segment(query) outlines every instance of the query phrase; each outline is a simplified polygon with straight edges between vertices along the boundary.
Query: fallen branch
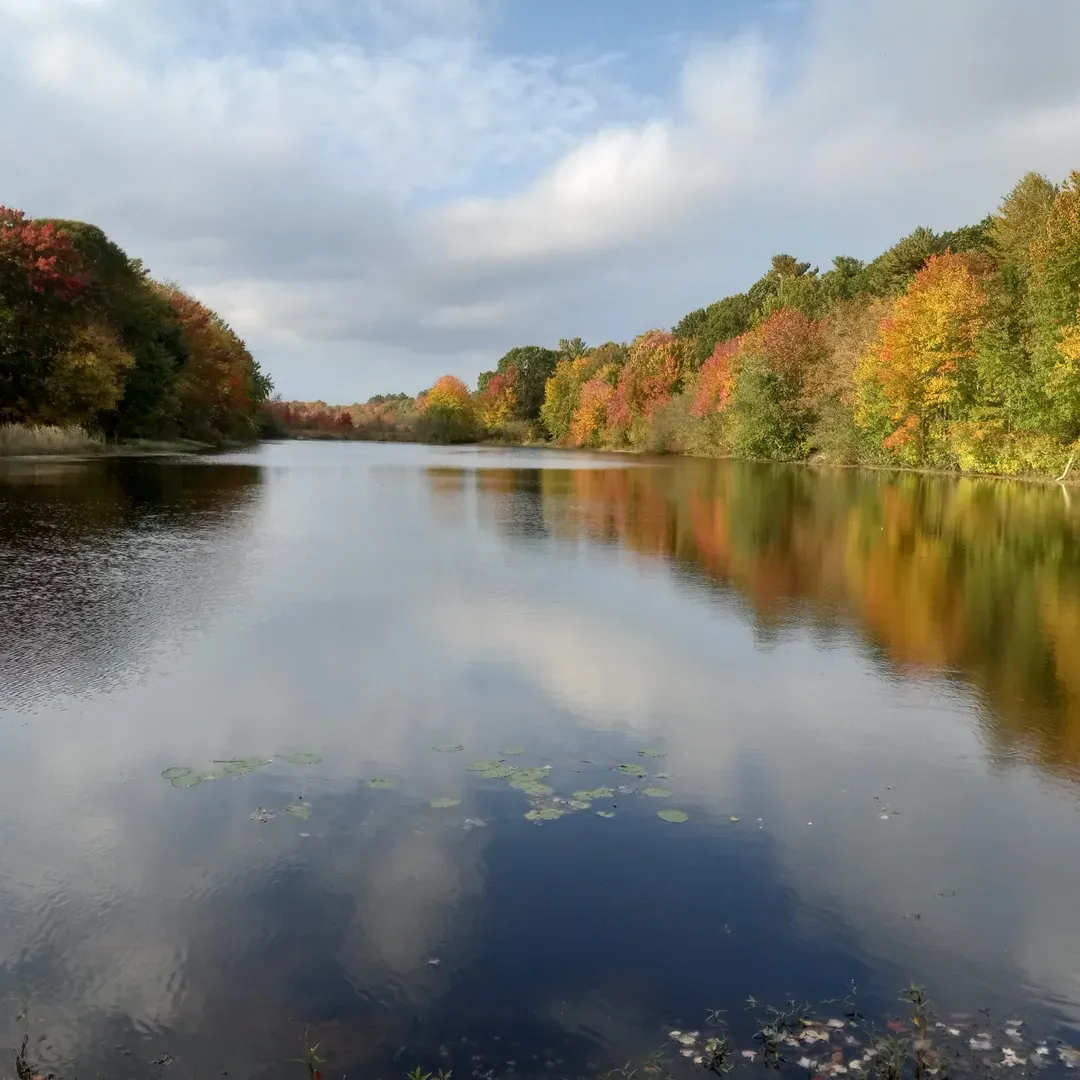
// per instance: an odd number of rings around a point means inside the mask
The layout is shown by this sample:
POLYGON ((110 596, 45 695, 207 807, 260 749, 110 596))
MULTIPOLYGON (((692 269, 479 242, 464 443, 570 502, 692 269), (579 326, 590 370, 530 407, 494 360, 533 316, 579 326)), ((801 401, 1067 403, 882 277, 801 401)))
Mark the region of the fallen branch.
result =
POLYGON ((1057 478, 1057 482, 1061 482, 1065 480, 1072 466, 1075 459, 1075 454, 1071 455, 1061 476, 1057 478))

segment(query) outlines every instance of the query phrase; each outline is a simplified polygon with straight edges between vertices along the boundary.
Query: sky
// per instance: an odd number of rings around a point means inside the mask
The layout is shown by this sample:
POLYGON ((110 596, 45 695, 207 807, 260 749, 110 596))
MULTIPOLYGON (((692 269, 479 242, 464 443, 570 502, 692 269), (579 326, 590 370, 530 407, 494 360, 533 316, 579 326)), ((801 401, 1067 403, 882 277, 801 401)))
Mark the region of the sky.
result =
POLYGON ((513 345, 629 339, 752 283, 781 250, 826 267, 836 253, 870 258, 921 223, 941 230, 977 221, 1030 169, 1059 180, 1080 166, 1080 5, 1073 0, 438 0, 0 0, 0 202, 31 214, 93 221, 159 277, 175 281, 220 312, 241 335, 285 398, 350 403, 380 392, 417 392, 448 371, 471 382, 513 345))

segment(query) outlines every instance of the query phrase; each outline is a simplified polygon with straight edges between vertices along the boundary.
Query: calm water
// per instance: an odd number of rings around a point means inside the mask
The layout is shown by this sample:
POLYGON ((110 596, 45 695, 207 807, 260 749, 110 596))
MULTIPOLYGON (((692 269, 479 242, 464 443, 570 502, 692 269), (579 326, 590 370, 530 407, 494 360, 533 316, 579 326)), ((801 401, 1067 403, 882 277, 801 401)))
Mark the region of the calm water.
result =
POLYGON ((1080 1021, 1080 492, 933 478, 523 451, 294 443, 203 459, 9 464, 0 468, 0 991, 0 1046, 17 1046, 23 997, 46 1061, 88 1075, 145 1076, 149 1060, 168 1052, 184 1075, 293 1077, 305 1026, 335 1072, 393 1077, 419 1062, 461 1075, 512 1059, 525 1074, 571 1073, 648 1054, 672 1025, 700 1026, 708 1009, 739 1010, 742 999, 828 998, 857 983, 864 1012, 892 1009, 899 986, 922 981, 945 1008, 994 1010, 1066 1032, 1080 1021), (530 796, 465 768, 517 744, 519 767, 548 765, 555 792, 639 783, 610 769, 621 762, 672 774, 666 801, 628 792, 540 825, 525 819, 530 796), (256 755, 279 758, 252 773, 177 790, 161 771, 256 755), (307 767, 279 759, 300 750, 323 758, 307 767), (292 803, 312 814, 253 818, 292 803), (662 808, 685 810, 683 825, 658 819, 662 808))

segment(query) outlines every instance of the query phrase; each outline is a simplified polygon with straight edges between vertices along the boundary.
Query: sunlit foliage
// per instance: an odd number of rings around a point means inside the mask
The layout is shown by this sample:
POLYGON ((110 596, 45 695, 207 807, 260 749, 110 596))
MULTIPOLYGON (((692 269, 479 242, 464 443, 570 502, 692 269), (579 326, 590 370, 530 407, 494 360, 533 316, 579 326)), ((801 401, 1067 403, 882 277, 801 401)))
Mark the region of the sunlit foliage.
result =
POLYGON ((79 222, 30 220, 21 212, 0 207, 0 420, 62 425, 75 423, 110 436, 172 437, 181 435, 216 442, 224 438, 249 438, 257 435, 259 410, 272 386, 237 335, 216 314, 175 287, 156 283, 138 260, 131 259, 94 226, 79 222))

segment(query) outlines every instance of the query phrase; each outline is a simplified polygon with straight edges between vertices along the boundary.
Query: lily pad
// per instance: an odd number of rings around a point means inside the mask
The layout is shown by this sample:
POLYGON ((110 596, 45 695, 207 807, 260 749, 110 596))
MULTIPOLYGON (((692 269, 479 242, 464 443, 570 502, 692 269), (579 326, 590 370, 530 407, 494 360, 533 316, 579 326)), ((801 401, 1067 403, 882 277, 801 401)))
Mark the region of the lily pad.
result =
POLYGON ((688 816, 683 810, 670 809, 666 809, 657 812, 657 816, 664 821, 672 823, 684 823, 688 820, 688 816))
POLYGON ((394 782, 392 779, 380 778, 375 778, 368 781, 368 786, 375 789, 388 789, 394 787, 394 782))
POLYGON ((308 752, 297 752, 285 756, 282 760, 298 765, 313 765, 321 763, 322 759, 320 755, 308 752))
POLYGON ((484 770, 481 774, 484 778, 491 779, 505 779, 514 775, 514 769, 510 766, 506 764, 500 763, 489 769, 484 770))
POLYGON ((505 757, 522 756, 527 752, 525 747, 517 746, 514 746, 498 750, 499 757, 505 757))
POLYGON ((572 798, 584 801, 589 801, 614 798, 614 790, 611 788, 600 787, 595 789, 576 791, 572 793, 572 798))
POLYGON ((524 816, 527 820, 534 821, 549 821, 558 819, 564 815, 564 811, 553 807, 543 807, 527 811, 524 816))
POLYGON ((295 803, 287 805, 283 808, 284 812, 305 820, 310 818, 312 813, 312 808, 308 805, 304 803, 295 803))
POLYGON ((672 793, 670 790, 664 788, 654 787, 644 788, 642 792, 644 796, 652 798, 667 798, 671 797, 672 793))
POLYGON ((596 816, 606 819, 610 819, 616 817, 615 812, 611 811, 597 811, 596 816))
POLYGON ((620 764, 615 767, 617 771, 621 772, 627 775, 642 779, 646 778, 648 774, 646 770, 641 766, 637 764, 620 764))
POLYGON ((464 746, 459 743, 444 743, 431 747, 436 751, 442 753, 454 753, 464 751, 464 746))
POLYGON ((273 760, 260 756, 250 756, 250 757, 227 759, 216 759, 214 763, 219 764, 235 766, 243 766, 250 770, 263 766, 271 764, 273 760))
POLYGON ((523 783, 539 783, 545 781, 550 771, 550 767, 534 767, 514 770, 514 779, 523 783))
POLYGON ((591 802, 577 799, 571 799, 569 802, 570 807, 574 810, 579 811, 587 810, 591 808, 591 802))
POLYGON ((438 797, 430 800, 429 804, 432 808, 441 809, 448 809, 460 806, 461 800, 453 797, 438 797))
POLYGON ((472 762, 466 766, 467 771, 478 772, 485 772, 498 767, 504 763, 499 759, 486 759, 472 762))
POLYGON ((512 782, 511 786, 521 791, 525 794, 531 797, 545 797, 554 794, 553 790, 550 786, 538 783, 522 785, 512 782))
POLYGON ((189 767, 170 767, 162 771, 161 776, 166 779, 171 781, 193 774, 193 769, 189 767))
POLYGON ((233 778, 248 774, 254 771, 255 767, 249 764, 238 762, 224 763, 220 771, 221 776, 233 778))
POLYGON ((638 751, 639 756, 650 758, 662 758, 667 756, 667 752, 663 750, 655 748, 646 748, 638 751))
POLYGON ((189 771, 187 774, 175 777, 170 781, 171 785, 175 788, 190 788, 199 785, 203 779, 200 775, 189 771))

